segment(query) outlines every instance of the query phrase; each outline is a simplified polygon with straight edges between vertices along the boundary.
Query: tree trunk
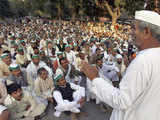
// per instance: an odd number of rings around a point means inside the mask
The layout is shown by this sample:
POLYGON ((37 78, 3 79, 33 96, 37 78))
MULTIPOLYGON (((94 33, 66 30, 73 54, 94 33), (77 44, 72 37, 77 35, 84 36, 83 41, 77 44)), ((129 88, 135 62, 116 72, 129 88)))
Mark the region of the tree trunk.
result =
POLYGON ((113 26, 117 23, 117 19, 118 19, 117 15, 113 15, 112 18, 112 26, 113 26))
POLYGON ((61 4, 59 3, 55 6, 57 6, 58 12, 58 19, 61 20, 62 12, 61 8, 61 4))
POLYGON ((112 9, 110 5, 109 5, 107 1, 106 1, 102 4, 101 4, 96 0, 95 1, 96 5, 100 7, 104 10, 107 10, 110 15, 112 18, 112 26, 114 26, 117 22, 117 20, 120 16, 121 15, 120 8, 118 7, 113 10, 112 9))

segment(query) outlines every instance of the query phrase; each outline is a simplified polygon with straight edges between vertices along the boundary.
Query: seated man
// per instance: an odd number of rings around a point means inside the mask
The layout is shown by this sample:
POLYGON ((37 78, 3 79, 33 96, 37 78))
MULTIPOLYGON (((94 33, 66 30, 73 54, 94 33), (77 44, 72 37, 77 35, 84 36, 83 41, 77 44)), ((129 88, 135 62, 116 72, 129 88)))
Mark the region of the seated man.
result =
POLYGON ((85 88, 78 86, 80 85, 75 85, 74 83, 70 83, 66 82, 65 78, 62 74, 58 74, 60 75, 55 76, 55 81, 56 87, 53 93, 53 96, 57 104, 56 108, 55 106, 56 112, 53 114, 57 117, 59 117, 62 112, 65 111, 69 111, 71 112, 71 116, 72 120, 76 120, 76 114, 74 113, 80 113, 80 109, 83 105, 85 101, 84 96, 85 98, 85 88))
POLYGON ((125 66, 124 61, 122 55, 118 54, 116 56, 116 61, 117 59, 116 63, 116 67, 118 67, 120 74, 120 80, 122 78, 125 73, 126 69, 126 64, 125 66))
POLYGON ((28 60, 26 54, 23 50, 23 48, 19 48, 18 50, 18 54, 16 54, 15 58, 16 56, 16 63, 20 65, 22 67, 26 67, 28 63, 28 60))
POLYGON ((38 119, 41 114, 45 112, 46 106, 42 103, 38 103, 38 102, 30 93, 26 91, 21 89, 20 85, 14 83, 12 84, 7 86, 7 89, 8 95, 4 101, 5 107, 6 105, 9 110, 11 115, 10 116, 11 120, 17 120, 15 119, 21 120, 22 118, 22 120, 27 118, 31 120, 35 118, 36 119, 38 119))
MULTIPOLYGON (((111 80, 112 80, 112 76, 109 73, 111 73, 112 72, 112 70, 114 71, 115 69, 112 69, 112 67, 109 67, 109 65, 108 66, 105 63, 103 63, 103 59, 102 58, 98 58, 96 59, 96 67, 98 71, 100 76, 105 79, 105 80, 112 84, 111 80), (110 75, 110 76, 109 76, 110 75), (110 76, 111 76, 111 77, 110 76)), ((113 72, 114 73, 114 72, 113 72)), ((114 75, 114 74, 113 74, 114 75)))
POLYGON ((37 72, 38 76, 36 80, 35 81, 35 92, 38 97, 40 97, 40 99, 42 99, 47 102, 49 101, 49 102, 53 103, 53 98, 52 94, 54 89, 54 85, 53 80, 48 74, 48 72, 45 68, 41 67, 43 68, 39 68, 37 72))
POLYGON ((54 73, 55 73, 58 67, 60 66, 59 59, 63 58, 63 52, 57 52, 57 57, 53 60, 52 61, 54 73))
POLYGON ((51 68, 48 67, 45 63, 40 60, 39 55, 32 55, 32 60, 30 64, 28 65, 26 70, 27 72, 27 76, 28 82, 31 87, 31 89, 34 89, 34 83, 37 77, 37 70, 42 67, 44 67, 48 72, 50 77, 52 77, 53 74, 51 68))
POLYGON ((81 69, 81 65, 82 61, 84 61, 88 62, 88 60, 87 56, 86 56, 84 51, 80 51, 82 52, 79 52, 79 54, 77 58, 76 59, 76 67, 79 71, 81 69))
POLYGON ((112 82, 115 87, 119 87, 119 85, 120 79, 119 79, 121 75, 120 74, 119 68, 115 65, 115 63, 111 58, 110 60, 104 63, 103 66, 102 71, 103 69, 103 74, 105 77, 109 77, 107 78, 112 81, 112 82))
POLYGON ((14 83, 18 84, 22 87, 26 87, 24 88, 28 87, 28 85, 27 74, 25 70, 22 70, 18 64, 12 63, 9 67, 11 73, 5 83, 7 84, 5 85, 8 85, 14 83))
POLYGON ((74 66, 75 66, 76 61, 76 57, 74 52, 71 50, 71 46, 70 45, 66 45, 65 48, 65 52, 64 53, 69 63, 70 64, 74 66))
POLYGON ((58 73, 62 73, 65 77, 66 81, 72 83, 76 83, 78 80, 79 85, 82 81, 83 79, 84 81, 83 77, 84 79, 84 74, 78 70, 71 64, 68 62, 67 58, 64 57, 60 59, 59 62, 60 62, 60 66, 56 71, 56 75, 58 73))

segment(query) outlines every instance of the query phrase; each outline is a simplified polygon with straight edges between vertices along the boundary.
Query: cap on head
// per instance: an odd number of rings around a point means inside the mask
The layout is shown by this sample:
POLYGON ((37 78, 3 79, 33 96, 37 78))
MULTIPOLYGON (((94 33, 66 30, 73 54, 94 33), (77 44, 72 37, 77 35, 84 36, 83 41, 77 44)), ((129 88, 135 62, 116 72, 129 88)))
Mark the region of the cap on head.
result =
POLYGON ((57 52, 57 55, 63 55, 63 52, 59 52, 61 51, 57 52))
POLYGON ((24 40, 20 40, 20 43, 25 43, 25 41, 24 40))
POLYGON ((37 58, 39 58, 39 55, 35 54, 33 56, 32 54, 32 59, 37 58))
POLYGON ((135 15, 135 19, 137 20, 144 21, 150 23, 154 25, 160 26, 160 15, 157 13, 153 11, 143 10, 139 11, 136 11, 135 15))
POLYGON ((23 52, 23 48, 18 48, 18 52, 23 52))
POLYGON ((20 66, 18 64, 12 63, 9 67, 10 70, 13 71, 11 70, 16 70, 20 68, 20 66))
POLYGON ((65 48, 70 47, 72 46, 68 44, 69 45, 65 45, 65 48))
POLYGON ((62 78, 63 76, 63 74, 59 74, 55 76, 54 79, 55 85, 58 81, 58 80, 62 78))
POLYGON ((6 58, 6 57, 10 55, 7 53, 3 53, 1 56, 2 59, 6 58))

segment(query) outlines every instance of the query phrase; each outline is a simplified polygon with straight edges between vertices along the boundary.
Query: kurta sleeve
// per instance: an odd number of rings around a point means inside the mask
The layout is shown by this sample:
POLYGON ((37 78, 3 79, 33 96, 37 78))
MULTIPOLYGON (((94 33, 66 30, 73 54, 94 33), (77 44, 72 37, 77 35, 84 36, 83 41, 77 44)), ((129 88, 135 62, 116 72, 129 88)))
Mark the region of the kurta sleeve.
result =
POLYGON ((72 89, 73 89, 80 92, 83 98, 84 96, 85 98, 85 88, 80 86, 73 83, 70 83, 72 89))
POLYGON ((134 60, 129 67, 126 72, 126 73, 121 81, 120 85, 120 89, 114 87, 102 78, 95 78, 92 82, 92 89, 93 93, 95 93, 98 98, 107 104, 116 109, 122 109, 122 110, 126 109, 132 105, 136 99, 140 97, 144 90, 145 89, 147 88, 147 84, 148 84, 151 66, 148 61, 147 61, 143 59, 139 58, 135 60, 134 60))
POLYGON ((37 104, 36 100, 34 98, 30 93, 25 91, 24 95, 25 93, 25 99, 30 103, 31 107, 25 112, 25 116, 29 116, 32 111, 34 111, 35 107, 36 109, 37 104))
POLYGON ((56 109, 60 111, 67 111, 71 109, 77 105, 77 103, 73 101, 74 102, 68 102, 70 101, 67 102, 66 103, 62 97, 61 93, 58 91, 54 91, 53 94, 53 96, 56 102, 57 102, 57 106, 56 109))
POLYGON ((24 117, 25 112, 22 112, 18 113, 17 111, 17 107, 16 109, 17 104, 10 96, 9 94, 5 100, 4 99, 4 104, 10 112, 11 114, 11 119, 13 119, 13 120, 21 118, 23 115, 24 117))
POLYGON ((33 117, 37 116, 41 114, 45 111, 46 107, 46 105, 39 101, 38 100, 36 97, 36 96, 33 95, 26 91, 25 92, 25 100, 29 102, 31 107, 25 112, 24 116, 28 116, 33 117))
POLYGON ((48 78, 50 79, 50 85, 49 83, 51 90, 52 93, 54 89, 55 89, 53 79, 52 78, 48 78))

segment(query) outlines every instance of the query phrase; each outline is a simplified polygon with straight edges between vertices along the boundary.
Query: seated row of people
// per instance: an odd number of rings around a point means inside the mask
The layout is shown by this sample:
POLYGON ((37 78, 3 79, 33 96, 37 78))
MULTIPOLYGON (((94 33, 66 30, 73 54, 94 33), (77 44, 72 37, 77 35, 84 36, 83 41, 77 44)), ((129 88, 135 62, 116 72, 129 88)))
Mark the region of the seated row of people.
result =
MULTIPOLYGON (((6 95, 2 106, 4 114, 6 110, 10 112, 10 118, 11 120, 20 119, 34 119, 34 118, 38 119, 40 115, 44 113, 47 107, 49 101, 50 102, 56 104, 55 108, 56 112, 53 114, 57 117, 59 117, 62 112, 65 111, 70 111, 72 114, 71 115, 74 120, 76 115, 72 113, 79 113, 80 112, 79 108, 82 107, 85 100, 85 88, 81 87, 80 86, 70 82, 67 82, 64 74, 60 74, 54 77, 50 75, 45 65, 41 67, 40 66, 36 72, 37 74, 34 81, 30 82, 28 79, 28 73, 17 64, 13 63, 12 62, 9 67, 10 72, 8 77, 0 83, 4 85, 4 87, 6 95)), ((33 60, 37 60, 37 56, 34 57, 36 58, 32 58, 34 66, 35 61, 33 60)), ((34 76, 34 72, 29 72, 31 76, 30 77, 34 76)), ((27 69, 31 71, 35 68, 29 69, 27 69)), ((8 118, 3 119, 7 120, 8 118)))

